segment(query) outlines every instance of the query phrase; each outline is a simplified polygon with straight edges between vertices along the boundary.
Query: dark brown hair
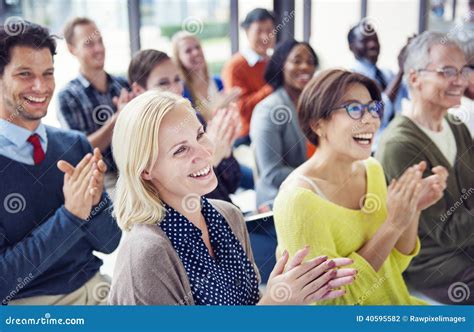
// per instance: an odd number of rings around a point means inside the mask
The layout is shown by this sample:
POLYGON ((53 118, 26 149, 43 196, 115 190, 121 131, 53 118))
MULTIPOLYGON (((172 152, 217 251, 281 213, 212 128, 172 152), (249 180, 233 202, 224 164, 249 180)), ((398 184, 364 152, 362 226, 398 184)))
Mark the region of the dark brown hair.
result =
POLYGON ((88 18, 84 17, 76 17, 66 23, 66 24, 64 28, 63 33, 65 39, 67 43, 68 44, 72 45, 74 43, 72 42, 74 35, 74 30, 76 26, 81 25, 96 25, 95 22, 88 18))
POLYGON ((304 89, 299 99, 297 110, 300 126, 305 136, 313 145, 318 146, 319 142, 318 136, 311 127, 311 125, 322 119, 328 119, 349 88, 352 84, 360 84, 366 87, 372 99, 373 100, 381 101, 381 94, 375 82, 369 78, 360 74, 345 70, 339 69, 329 69, 321 72, 311 79, 304 89))
POLYGON ((142 87, 146 89, 146 83, 150 74, 156 66, 165 61, 171 58, 165 53, 157 50, 149 49, 147 50, 142 50, 135 54, 130 63, 128 70, 128 76, 129 84, 131 85, 135 82, 142 87))
POLYGON ((18 19, 15 23, 0 25, 0 77, 3 76, 5 67, 11 62, 11 53, 14 47, 23 46, 38 50, 45 48, 48 49, 53 57, 56 53, 56 40, 57 36, 51 34, 47 28, 31 22, 18 19))

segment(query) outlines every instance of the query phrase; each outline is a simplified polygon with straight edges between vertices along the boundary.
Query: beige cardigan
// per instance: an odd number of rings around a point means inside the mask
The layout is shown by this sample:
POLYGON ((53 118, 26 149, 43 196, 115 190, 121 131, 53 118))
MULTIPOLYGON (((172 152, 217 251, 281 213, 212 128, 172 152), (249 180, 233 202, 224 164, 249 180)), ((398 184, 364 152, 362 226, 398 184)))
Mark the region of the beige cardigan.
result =
MULTIPOLYGON (((122 244, 119 249, 115 267, 113 280, 108 300, 109 304, 116 305, 194 305, 194 301, 188 277, 180 259, 167 236, 158 225, 135 225, 125 236, 122 244)), ((254 267, 260 283, 260 277, 254 260, 244 219, 240 211, 233 205, 227 202, 218 200, 208 200, 211 204, 225 219, 236 236, 254 267)))

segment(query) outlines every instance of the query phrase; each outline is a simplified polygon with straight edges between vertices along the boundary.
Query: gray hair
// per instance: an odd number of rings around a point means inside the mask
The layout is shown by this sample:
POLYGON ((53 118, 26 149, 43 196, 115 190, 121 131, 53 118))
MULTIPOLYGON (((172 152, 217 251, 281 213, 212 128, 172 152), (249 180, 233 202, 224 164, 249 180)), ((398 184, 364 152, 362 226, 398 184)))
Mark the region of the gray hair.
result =
POLYGON ((463 49, 467 63, 470 64, 474 64, 474 38, 470 38, 464 41, 460 41, 461 48, 463 49))
POLYGON ((442 33, 429 31, 426 31, 411 40, 407 48, 406 58, 404 64, 404 68, 403 68, 405 75, 408 75, 411 69, 417 70, 424 68, 429 64, 430 58, 429 54, 432 47, 439 44, 449 47, 456 47, 462 51, 462 49, 458 43, 454 39, 449 39, 447 35, 442 33))

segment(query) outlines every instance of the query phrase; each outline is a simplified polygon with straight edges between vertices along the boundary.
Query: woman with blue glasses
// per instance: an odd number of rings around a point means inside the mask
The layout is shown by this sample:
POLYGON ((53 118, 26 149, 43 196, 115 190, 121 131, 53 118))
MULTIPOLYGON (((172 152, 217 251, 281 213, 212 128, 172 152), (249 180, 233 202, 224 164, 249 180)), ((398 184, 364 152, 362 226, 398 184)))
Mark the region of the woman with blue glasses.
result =
POLYGON ((324 252, 331 257, 345 256, 352 259, 358 272, 357 280, 346 288, 346 294, 339 298, 321 302, 321 304, 375 305, 386 304, 423 304, 423 301, 410 296, 402 275, 413 257, 418 253, 420 246, 417 234, 419 216, 422 209, 435 203, 441 196, 446 184, 446 169, 438 168, 433 176, 422 179, 422 174, 427 165, 423 162, 410 167, 387 187, 383 169, 379 163, 370 156, 375 133, 380 126, 383 110, 380 93, 375 83, 362 75, 342 70, 326 70, 313 78, 301 94, 297 112, 303 133, 317 148, 315 154, 292 173, 282 185, 274 204, 274 216, 278 239, 279 252, 286 249, 292 257, 302 245, 309 245, 311 250, 307 258, 315 257, 324 252))

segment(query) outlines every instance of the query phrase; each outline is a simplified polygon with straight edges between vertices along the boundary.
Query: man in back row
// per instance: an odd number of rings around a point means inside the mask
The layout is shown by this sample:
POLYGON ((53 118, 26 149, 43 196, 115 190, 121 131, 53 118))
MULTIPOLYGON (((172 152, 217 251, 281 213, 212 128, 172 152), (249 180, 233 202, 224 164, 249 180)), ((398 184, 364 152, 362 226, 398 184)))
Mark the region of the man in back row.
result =
POLYGON ((103 262, 92 254, 93 250, 110 254, 118 245, 122 233, 110 213, 111 200, 103 190, 104 175, 107 169, 98 148, 93 151, 85 135, 72 131, 66 131, 43 125, 40 120, 45 116, 55 88, 53 57, 56 52, 56 43, 46 28, 25 21, 22 33, 12 34, 6 27, 0 27, 0 180, 2 184, 0 188, 0 304, 104 304, 108 291, 109 279, 98 272, 103 262))
POLYGON ((104 181, 109 194, 113 194, 117 175, 110 147, 113 130, 117 116, 117 103, 119 97, 129 102, 128 93, 129 86, 126 79, 110 75, 104 70, 105 50, 101 34, 94 22, 87 18, 75 18, 65 25, 64 36, 70 53, 78 59, 80 66, 78 77, 68 83, 59 94, 59 118, 62 126, 68 128, 81 131, 86 135, 91 145, 100 149, 103 154, 109 170, 104 181))

